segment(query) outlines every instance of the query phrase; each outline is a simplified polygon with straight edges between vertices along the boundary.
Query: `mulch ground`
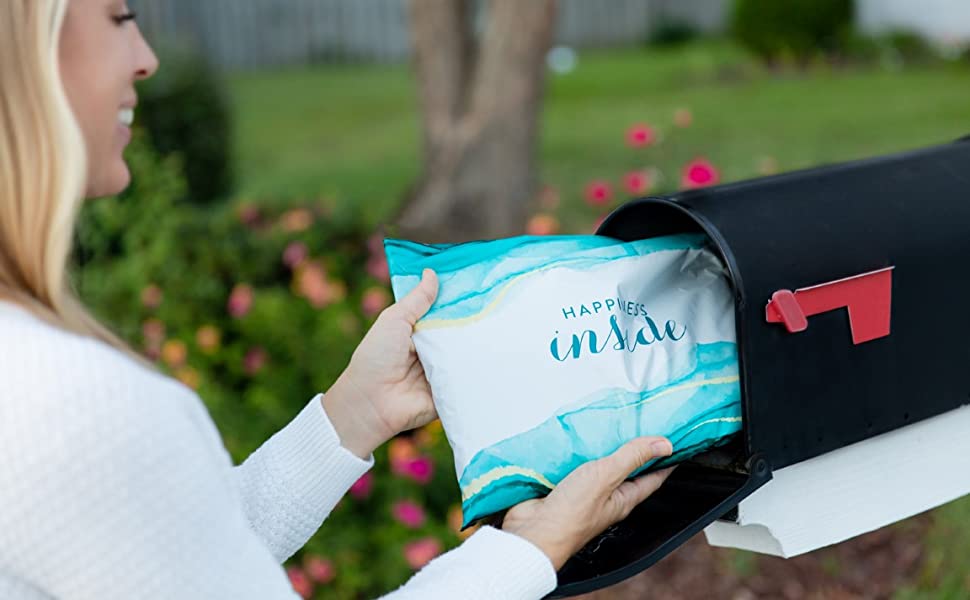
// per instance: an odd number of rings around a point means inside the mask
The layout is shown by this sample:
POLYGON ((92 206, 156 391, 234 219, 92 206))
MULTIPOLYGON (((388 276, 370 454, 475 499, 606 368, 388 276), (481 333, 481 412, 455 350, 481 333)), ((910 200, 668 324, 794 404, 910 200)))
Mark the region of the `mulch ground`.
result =
POLYGON ((653 600, 719 599, 736 600, 773 599, 849 600, 890 598, 895 590, 916 578, 923 554, 922 541, 931 522, 931 515, 923 514, 891 527, 881 529, 839 544, 787 560, 780 558, 708 546, 702 533, 647 571, 613 587, 579 597, 583 600, 628 600, 646 598, 653 600))

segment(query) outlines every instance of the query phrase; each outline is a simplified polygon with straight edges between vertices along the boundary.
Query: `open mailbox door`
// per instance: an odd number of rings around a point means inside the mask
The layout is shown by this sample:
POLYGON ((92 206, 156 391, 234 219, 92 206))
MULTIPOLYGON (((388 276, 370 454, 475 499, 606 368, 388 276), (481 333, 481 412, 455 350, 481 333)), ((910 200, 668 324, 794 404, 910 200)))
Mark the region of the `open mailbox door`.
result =
MULTIPOLYGON (((967 414, 970 388, 965 374, 970 366, 970 150, 970 138, 917 151, 630 202, 611 214, 596 233, 626 240, 686 232, 704 232, 724 262, 734 287, 744 430, 732 444, 696 458, 678 468, 663 487, 622 522, 593 541, 562 568, 554 597, 569 596, 612 585, 645 569, 718 519, 737 517, 737 506, 780 470, 837 451, 942 414, 967 414)), ((954 489, 970 492, 970 472, 961 472, 947 497, 925 496, 922 511, 952 498, 954 489)))

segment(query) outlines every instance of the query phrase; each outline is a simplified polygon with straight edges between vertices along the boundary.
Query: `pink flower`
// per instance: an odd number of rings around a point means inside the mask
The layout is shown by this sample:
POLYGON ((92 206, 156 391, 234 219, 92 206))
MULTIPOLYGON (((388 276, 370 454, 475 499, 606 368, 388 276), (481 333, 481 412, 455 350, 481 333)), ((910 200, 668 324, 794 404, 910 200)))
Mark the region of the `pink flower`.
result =
POLYGON ((252 306, 254 296, 252 287, 248 284, 243 283, 235 285, 230 294, 227 304, 227 308, 230 315, 236 318, 240 318, 249 312, 252 306))
POLYGON ((260 209, 256 206, 250 203, 243 203, 237 207, 237 213, 241 223, 250 227, 255 226, 260 221, 262 217, 260 209))
POLYGON ((559 231, 559 222, 555 216, 547 214, 537 214, 530 219, 526 226, 526 233, 537 236, 552 235, 559 231))
POLYGON ((296 566, 289 566, 286 571, 293 589, 303 598, 308 598, 312 597, 314 588, 314 583, 300 567, 296 566))
POLYGON ((331 283, 322 264, 316 261, 305 261, 299 265, 294 276, 294 286, 297 294, 307 299, 311 305, 318 309, 324 307, 338 299, 338 292, 331 283))
POLYGON ((384 288, 380 287, 372 287, 365 291, 361 300, 361 307, 364 314, 369 317, 375 317, 385 308, 390 305, 391 301, 390 293, 384 288))
POLYGON ((424 524, 426 518, 423 509, 417 504, 412 501, 397 501, 392 507, 392 514, 393 518, 407 527, 412 528, 417 528, 424 524))
POLYGON ((631 195, 640 195, 648 192, 651 184, 649 176, 644 171, 634 171, 624 175, 624 186, 627 192, 631 195))
POLYGON ((431 458, 427 456, 420 456, 410 460, 404 465, 403 474, 420 484, 425 485, 430 482, 433 476, 434 464, 431 458))
POLYGON ((609 203, 612 197, 612 189, 610 183, 605 181, 593 181, 586 186, 585 197, 587 203, 592 206, 601 206, 609 203))
POLYGON ((145 321, 142 326, 142 334, 146 341, 159 343, 164 339, 166 331, 165 325, 162 321, 156 318, 150 318, 145 321))
POLYGON ((378 232, 371 235, 367 241, 367 246, 371 255, 382 255, 384 252, 384 238, 382 234, 378 232))
POLYGON ((682 172, 681 187, 687 189, 692 189, 717 184, 720 179, 720 175, 717 169, 706 158, 696 158, 685 166, 682 172))
POLYGON ((253 347, 247 351, 243 361, 244 369, 249 376, 254 376, 264 368, 268 359, 268 353, 261 347, 253 347))
POLYGON ((163 293, 160 287, 152 283, 151 285, 147 286, 142 290, 141 299, 144 306, 151 309, 157 308, 161 303, 163 299, 163 293))
POLYGON ((386 257, 382 254, 376 254, 367 260, 366 265, 366 270, 368 274, 376 279, 385 283, 390 283, 390 275, 389 268, 386 257))
POLYGON ((690 126, 692 122, 692 114, 690 110, 682 107, 677 109, 674 114, 674 122, 676 126, 684 128, 690 126))
POLYGON ((335 571, 333 563, 328 559, 316 556, 307 556, 304 561, 304 570, 312 580, 320 584, 326 584, 332 581, 335 576, 335 571))
POLYGON ((302 242, 291 242, 285 249, 282 256, 283 263, 290 269, 294 269, 306 259, 308 255, 308 247, 302 242))
POLYGON ((628 146, 635 147, 645 147, 650 145, 656 140, 656 132, 648 125, 641 123, 631 126, 627 131, 626 138, 628 146))
POLYGON ((409 565, 415 570, 420 569, 436 557, 442 552, 442 545, 438 539, 431 537, 427 537, 409 543, 404 546, 403 551, 404 556, 409 565))
POLYGON ((350 487, 349 492, 353 497, 359 500, 365 499, 370 495, 373 485, 373 475, 370 471, 363 475, 350 487))

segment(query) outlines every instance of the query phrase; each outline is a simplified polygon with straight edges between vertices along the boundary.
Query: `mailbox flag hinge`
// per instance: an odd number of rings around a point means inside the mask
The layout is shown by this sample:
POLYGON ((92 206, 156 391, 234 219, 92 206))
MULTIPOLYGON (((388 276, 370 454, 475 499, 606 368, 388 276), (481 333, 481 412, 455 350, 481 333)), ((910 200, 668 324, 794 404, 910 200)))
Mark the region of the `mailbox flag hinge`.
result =
POLYGON ((804 331, 808 326, 807 317, 847 307, 853 342, 855 345, 890 335, 892 280, 893 266, 883 269, 793 291, 781 290, 774 292, 766 308, 766 320, 770 323, 783 323, 790 333, 804 331))

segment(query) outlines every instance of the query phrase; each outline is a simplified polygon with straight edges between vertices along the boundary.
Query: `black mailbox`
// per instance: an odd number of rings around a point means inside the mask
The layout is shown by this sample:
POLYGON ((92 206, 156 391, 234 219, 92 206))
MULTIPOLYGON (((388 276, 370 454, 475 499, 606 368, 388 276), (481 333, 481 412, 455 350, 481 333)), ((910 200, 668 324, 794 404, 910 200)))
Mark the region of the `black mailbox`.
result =
POLYGON ((731 513, 742 499, 770 480, 773 471, 970 403, 966 374, 970 355, 970 137, 957 142, 906 153, 633 201, 615 210, 596 233, 627 240, 691 231, 704 232, 724 261, 734 288, 744 431, 731 444, 681 465, 660 491, 570 560, 559 572, 559 586, 551 597, 569 596, 612 585, 651 566, 710 523, 731 513))

